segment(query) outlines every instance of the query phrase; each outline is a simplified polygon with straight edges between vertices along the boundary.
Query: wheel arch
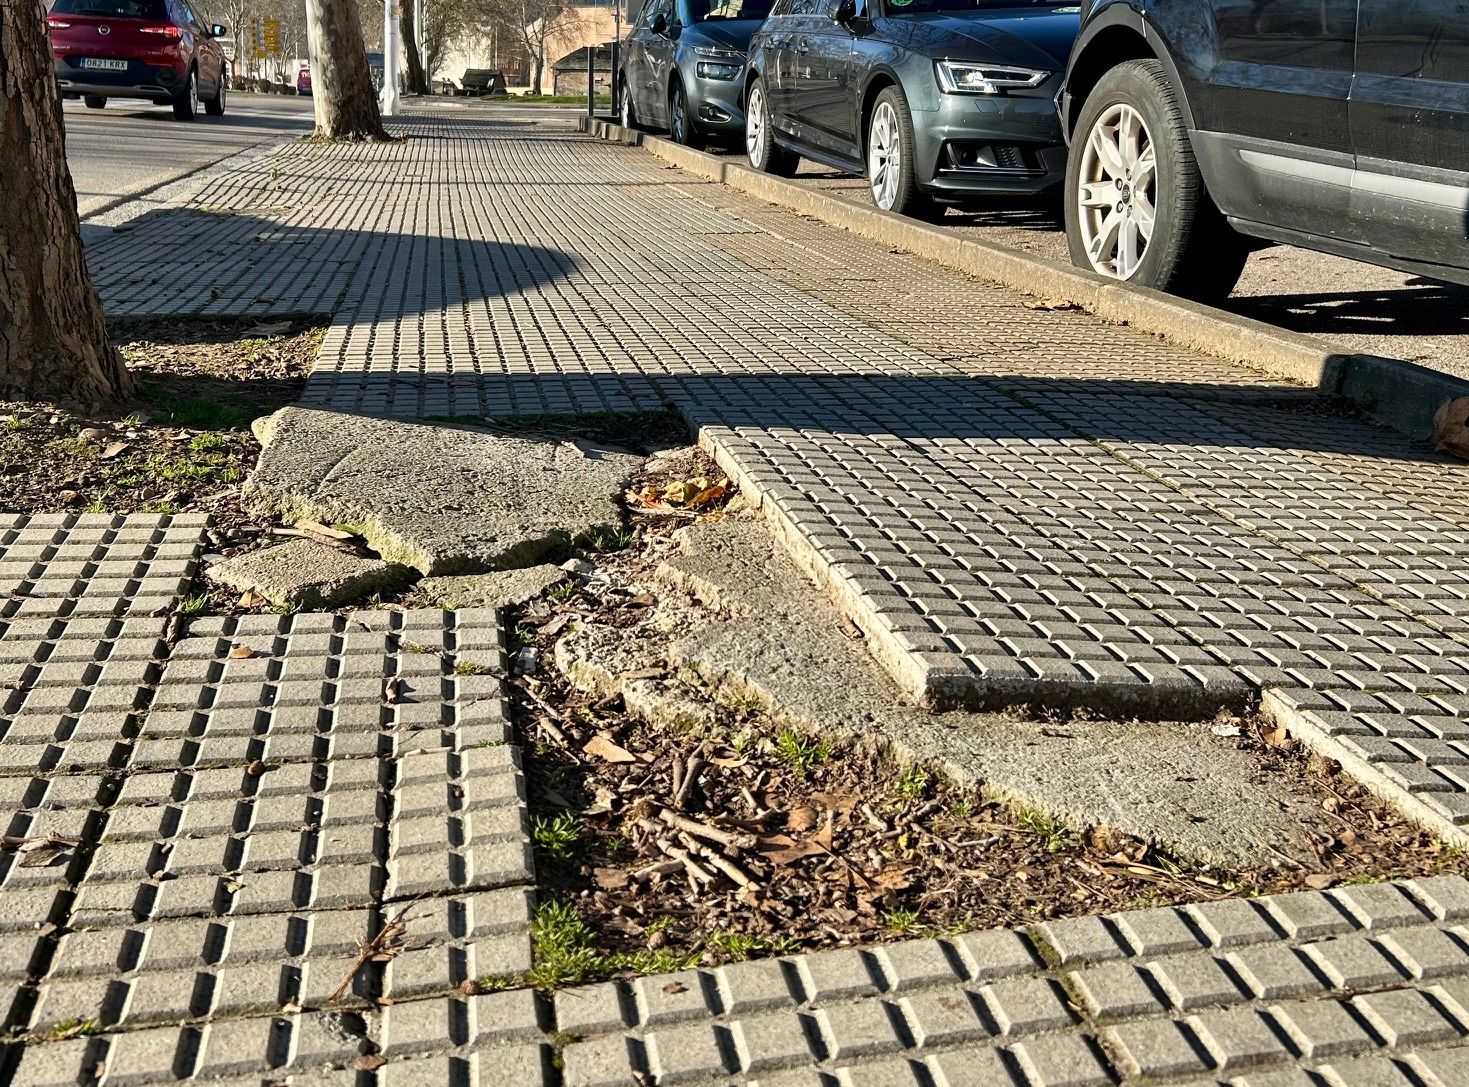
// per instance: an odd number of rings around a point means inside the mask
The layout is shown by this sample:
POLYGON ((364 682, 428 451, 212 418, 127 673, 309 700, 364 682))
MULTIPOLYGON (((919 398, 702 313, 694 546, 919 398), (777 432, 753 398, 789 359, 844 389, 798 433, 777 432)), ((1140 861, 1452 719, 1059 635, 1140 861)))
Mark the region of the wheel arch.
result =
POLYGON ((1155 31, 1142 13, 1124 0, 1119 0, 1097 13, 1088 21, 1074 47, 1068 64, 1062 111, 1063 133, 1069 143, 1082 108, 1091 91, 1108 71, 1124 62, 1134 60, 1155 60, 1162 64, 1169 79, 1175 88, 1186 126, 1192 131, 1195 127, 1192 113, 1177 66, 1155 31))
POLYGON ((863 88, 859 103, 858 126, 859 146, 862 159, 866 162, 870 124, 877 97, 887 88, 896 87, 902 90, 901 80, 895 71, 884 66, 875 69, 869 75, 863 88))

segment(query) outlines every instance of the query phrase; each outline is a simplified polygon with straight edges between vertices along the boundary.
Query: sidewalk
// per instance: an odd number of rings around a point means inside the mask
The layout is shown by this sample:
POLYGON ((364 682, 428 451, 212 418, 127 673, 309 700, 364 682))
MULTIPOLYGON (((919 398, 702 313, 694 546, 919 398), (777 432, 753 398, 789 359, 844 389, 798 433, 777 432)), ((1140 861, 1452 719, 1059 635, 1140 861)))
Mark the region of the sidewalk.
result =
MULTIPOLYGON (((290 145, 224 175, 189 206, 146 214, 88 251, 109 313, 335 313, 303 406, 424 421, 676 409, 833 597, 905 695, 936 709, 1041 706, 1177 721, 1255 704, 1450 843, 1469 842, 1468 468, 1420 454, 1389 433, 1325 412, 1299 389, 963 278, 689 178, 639 152, 540 126, 422 114, 401 126, 413 138, 388 147, 290 145)), ((87 516, 16 519, 0 540, 8 586, 5 792, 13 837, 58 836, 47 857, 0 853, 0 929, 12 1027, 28 1032, 14 1081, 29 1084, 192 1082, 1013 1084, 1455 1084, 1468 1080, 1469 885, 1456 876, 1138 913, 731 966, 539 997, 526 990, 460 996, 463 983, 526 970, 535 872, 504 694, 506 633, 489 610, 170 619, 200 559, 203 525, 193 518, 87 516)))

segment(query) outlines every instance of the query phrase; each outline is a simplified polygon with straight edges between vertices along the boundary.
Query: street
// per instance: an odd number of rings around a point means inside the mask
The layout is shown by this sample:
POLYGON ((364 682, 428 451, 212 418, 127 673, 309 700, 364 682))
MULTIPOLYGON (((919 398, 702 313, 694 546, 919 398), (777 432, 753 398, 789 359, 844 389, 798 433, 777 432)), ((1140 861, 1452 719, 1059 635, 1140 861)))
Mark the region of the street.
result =
POLYGON ((287 134, 305 134, 313 127, 311 99, 235 92, 230 95, 225 116, 217 118, 201 115, 191 123, 176 122, 170 109, 139 100, 114 99, 102 111, 88 110, 80 100, 65 101, 67 157, 76 189, 80 214, 85 217, 131 197, 203 168, 237 152, 287 134))

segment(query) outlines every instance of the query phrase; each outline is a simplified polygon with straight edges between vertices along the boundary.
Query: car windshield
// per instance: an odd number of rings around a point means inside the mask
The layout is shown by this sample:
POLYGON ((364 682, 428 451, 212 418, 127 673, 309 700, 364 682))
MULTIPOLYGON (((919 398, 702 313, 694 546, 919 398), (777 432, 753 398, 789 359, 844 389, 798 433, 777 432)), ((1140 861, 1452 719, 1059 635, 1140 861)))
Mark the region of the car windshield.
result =
POLYGON ((740 20, 763 20, 768 17, 774 0, 682 0, 680 15, 688 15, 684 25, 708 22, 740 20))
POLYGON ((165 21, 168 17, 165 0, 56 0, 50 9, 54 15, 78 15, 165 21))
POLYGON ((1074 7, 1074 0, 883 0, 886 14, 893 16, 967 12, 971 11, 1038 6, 1060 6, 1070 2, 1074 7))

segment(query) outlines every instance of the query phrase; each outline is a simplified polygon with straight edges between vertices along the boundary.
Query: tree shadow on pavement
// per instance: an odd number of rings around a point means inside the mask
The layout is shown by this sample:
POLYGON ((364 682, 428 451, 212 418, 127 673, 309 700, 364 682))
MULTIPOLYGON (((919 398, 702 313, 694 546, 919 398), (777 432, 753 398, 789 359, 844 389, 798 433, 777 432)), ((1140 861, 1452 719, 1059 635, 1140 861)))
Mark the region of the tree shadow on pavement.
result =
MULTIPOLYGON (((507 294, 525 292, 569 276, 579 265, 573 254, 540 246, 428 235, 410 217, 401 229, 336 229, 304 225, 295 220, 307 201, 294 192, 282 191, 279 206, 239 211, 167 207, 149 212, 115 228, 83 223, 82 234, 92 278, 109 317, 229 315, 265 318, 304 315, 334 316, 349 302, 362 320, 384 310, 406 317, 507 294)), ((378 220, 392 220, 390 205, 378 220)))

